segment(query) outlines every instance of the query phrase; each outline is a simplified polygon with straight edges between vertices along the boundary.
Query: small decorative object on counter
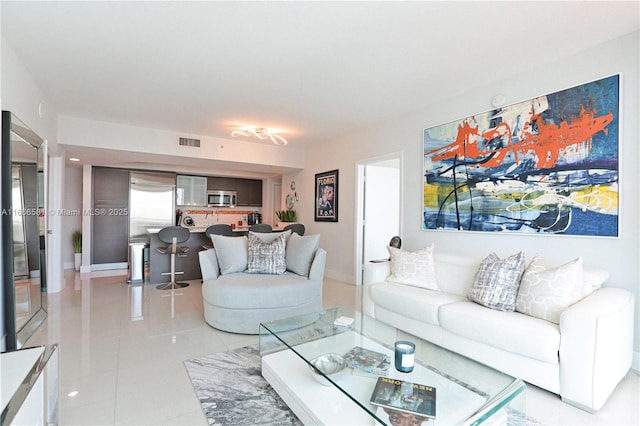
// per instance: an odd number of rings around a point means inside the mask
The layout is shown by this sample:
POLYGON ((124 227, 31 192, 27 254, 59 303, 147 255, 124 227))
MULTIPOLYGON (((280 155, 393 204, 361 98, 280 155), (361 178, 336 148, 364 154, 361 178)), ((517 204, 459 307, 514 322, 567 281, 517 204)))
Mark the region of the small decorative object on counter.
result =
POLYGON ((411 342, 402 340, 400 341, 396 341, 394 346, 395 348, 395 366, 396 370, 406 373, 413 371, 415 360, 415 344, 411 342))

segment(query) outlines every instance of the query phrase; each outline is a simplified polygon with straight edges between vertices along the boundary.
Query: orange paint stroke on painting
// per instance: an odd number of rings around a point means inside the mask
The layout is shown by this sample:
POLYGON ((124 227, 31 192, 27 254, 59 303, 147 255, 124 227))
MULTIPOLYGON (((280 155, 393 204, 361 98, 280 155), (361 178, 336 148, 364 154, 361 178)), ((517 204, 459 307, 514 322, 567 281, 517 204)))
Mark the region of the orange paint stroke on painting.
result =
MULTIPOLYGON (((433 155, 432 160, 439 161, 456 158, 461 159, 471 158, 480 161, 480 166, 490 168, 502 165, 508 154, 512 154, 517 165, 520 157, 526 156, 535 158, 535 165, 538 170, 551 168, 556 165, 561 150, 588 140, 600 131, 607 132, 606 127, 613 121, 613 113, 595 118, 595 111, 587 111, 581 106, 579 116, 574 118, 570 124, 563 120, 559 125, 551 123, 545 123, 542 115, 532 115, 532 120, 536 125, 538 130, 536 135, 527 130, 522 140, 512 145, 511 130, 506 122, 501 123, 483 134, 479 134, 478 128, 471 125, 470 120, 466 120, 458 128, 458 133, 455 141, 446 146, 430 151, 425 157, 433 155), (478 142, 498 140, 503 147, 486 150, 481 149, 478 142)), ((531 128, 531 123, 526 123, 524 128, 531 128)))

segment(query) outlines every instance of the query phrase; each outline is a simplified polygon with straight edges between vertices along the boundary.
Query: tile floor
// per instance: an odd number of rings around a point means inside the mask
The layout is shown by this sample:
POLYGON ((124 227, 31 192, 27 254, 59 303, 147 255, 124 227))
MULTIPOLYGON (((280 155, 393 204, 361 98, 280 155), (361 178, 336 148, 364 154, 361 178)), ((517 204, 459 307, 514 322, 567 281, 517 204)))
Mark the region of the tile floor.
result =
MULTIPOLYGON (((257 343, 257 337, 231 334, 213 329, 204 322, 200 283, 192 280, 190 286, 177 292, 182 294, 174 299, 172 318, 172 301, 167 291, 160 291, 149 285, 127 285, 125 275, 82 277, 73 271, 66 271, 67 284, 63 292, 48 295, 48 320, 25 345, 32 346, 48 343, 59 343, 60 359, 60 425, 206 425, 205 420, 182 362, 186 359, 257 343)), ((640 376, 635 372, 630 372, 601 411, 592 415, 562 403, 557 396, 529 385, 527 393, 527 410, 529 415, 548 425, 640 425, 640 376)), ((357 287, 325 278, 324 306, 354 306, 359 296, 357 287)))

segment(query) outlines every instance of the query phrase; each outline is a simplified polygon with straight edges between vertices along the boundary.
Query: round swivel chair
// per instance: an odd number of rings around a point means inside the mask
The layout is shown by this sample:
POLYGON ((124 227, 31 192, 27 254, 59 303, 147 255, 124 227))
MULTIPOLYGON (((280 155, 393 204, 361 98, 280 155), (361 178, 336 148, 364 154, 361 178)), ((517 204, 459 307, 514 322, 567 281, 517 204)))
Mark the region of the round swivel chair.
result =
POLYGON ((165 247, 161 247, 157 248, 157 251, 162 254, 170 254, 170 272, 162 273, 162 275, 170 275, 170 283, 158 285, 156 288, 162 290, 172 290, 186 287, 190 284, 182 282, 176 282, 176 275, 182 274, 185 272, 176 272, 175 265, 176 256, 181 257, 186 257, 186 253, 189 251, 189 247, 182 247, 177 245, 186 241, 190 238, 190 233, 188 229, 180 226, 172 226, 161 229, 158 234, 159 240, 169 245, 165 247))

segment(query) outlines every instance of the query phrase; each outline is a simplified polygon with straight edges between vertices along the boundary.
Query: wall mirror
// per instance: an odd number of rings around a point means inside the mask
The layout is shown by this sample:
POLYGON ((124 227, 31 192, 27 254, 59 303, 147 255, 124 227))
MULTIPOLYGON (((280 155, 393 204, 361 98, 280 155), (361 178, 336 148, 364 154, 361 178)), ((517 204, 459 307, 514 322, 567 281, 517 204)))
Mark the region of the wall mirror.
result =
POLYGON ((26 125, 10 112, 2 110, 2 140, 1 161, 2 189, 1 195, 2 213, 2 267, 3 285, 2 298, 3 314, 4 350, 19 349, 42 323, 46 317, 46 287, 44 269, 44 175, 44 151, 43 140, 26 125))

